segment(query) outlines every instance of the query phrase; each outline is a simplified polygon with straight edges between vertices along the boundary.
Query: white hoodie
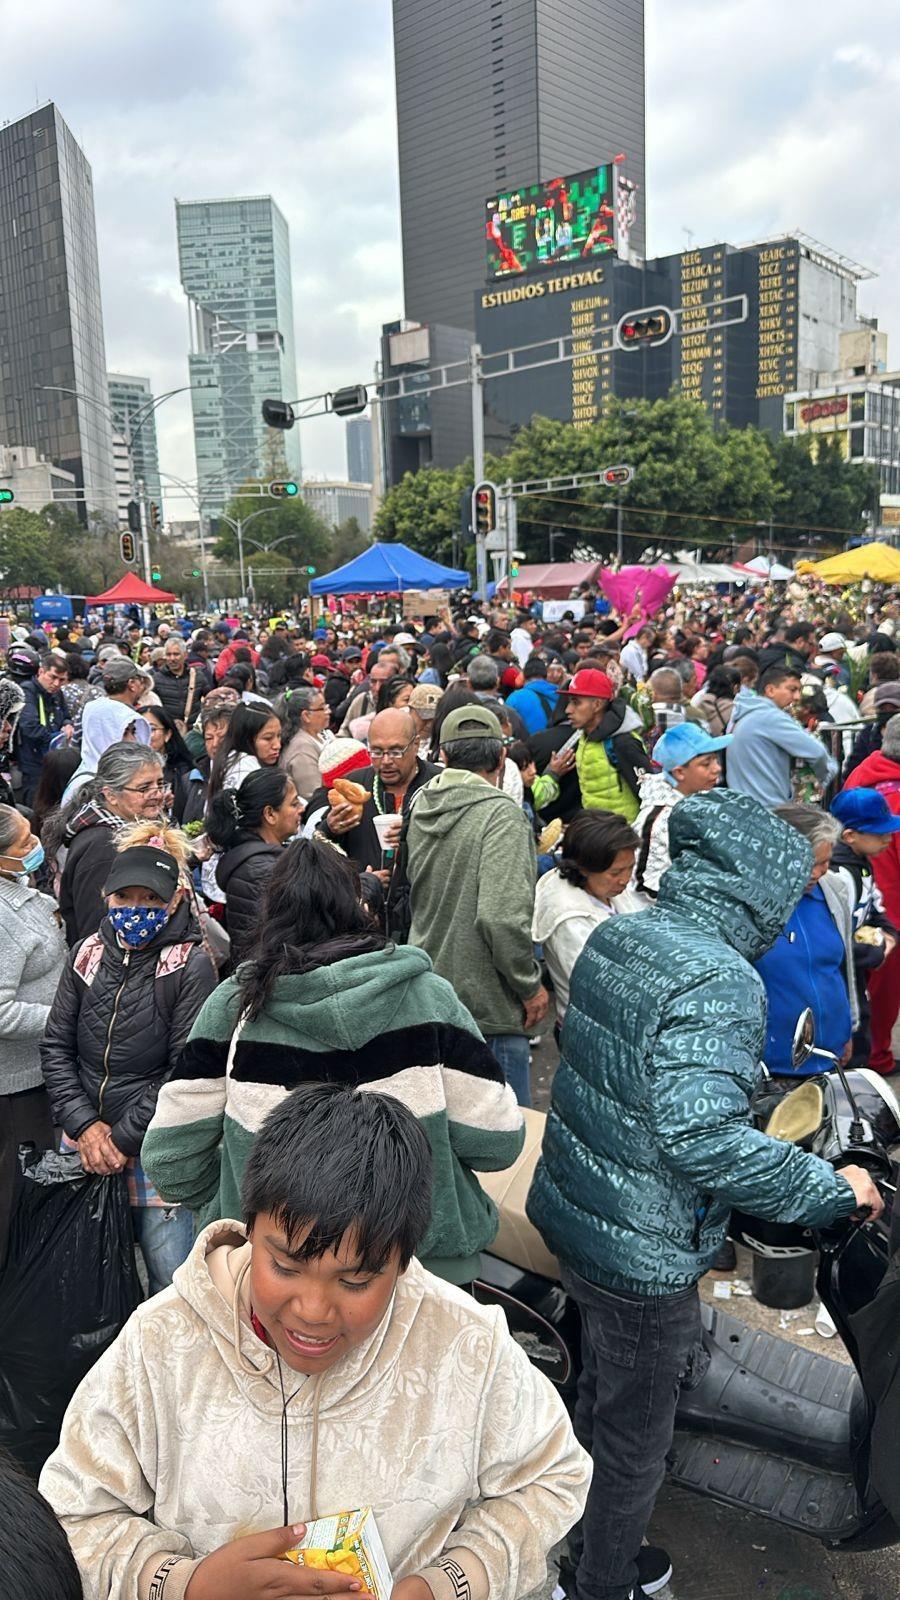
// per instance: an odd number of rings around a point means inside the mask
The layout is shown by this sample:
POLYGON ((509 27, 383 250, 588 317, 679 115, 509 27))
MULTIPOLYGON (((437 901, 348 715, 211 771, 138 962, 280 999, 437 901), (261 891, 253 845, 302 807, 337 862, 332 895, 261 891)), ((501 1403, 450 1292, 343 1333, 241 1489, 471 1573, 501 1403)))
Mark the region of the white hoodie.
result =
POLYGON ((136 742, 149 745, 151 736, 149 723, 139 710, 118 700, 103 696, 85 704, 82 720, 81 762, 64 792, 61 803, 65 804, 86 784, 96 776, 98 762, 108 748, 121 741, 127 728, 134 725, 136 742))
POLYGON ((645 903, 628 888, 606 904, 560 876, 558 869, 540 877, 536 888, 532 938, 543 946, 543 954, 553 983, 558 1023, 562 1025, 568 1004, 572 970, 593 930, 612 916, 644 909, 645 903))
MULTIPOLYGON (((287 1372, 287 1473, 290 1522, 372 1505, 394 1579, 421 1574, 438 1600, 515 1600, 544 1581, 547 1553, 582 1514, 591 1472, 590 1458, 578 1445, 560 1399, 509 1334, 503 1313, 438 1280, 413 1260, 374 1335, 317 1378, 287 1372)), ((41 1490, 62 1521, 83 1577, 85 1600, 181 1600, 200 1559, 239 1537, 282 1526, 281 1460, 282 1399, 275 1353, 254 1333, 249 1316, 249 1244, 239 1223, 223 1220, 203 1230, 170 1288, 143 1304, 78 1388, 66 1414, 59 1446, 41 1473, 41 1490), (175 1558, 163 1584, 153 1582, 166 1559, 175 1558)))

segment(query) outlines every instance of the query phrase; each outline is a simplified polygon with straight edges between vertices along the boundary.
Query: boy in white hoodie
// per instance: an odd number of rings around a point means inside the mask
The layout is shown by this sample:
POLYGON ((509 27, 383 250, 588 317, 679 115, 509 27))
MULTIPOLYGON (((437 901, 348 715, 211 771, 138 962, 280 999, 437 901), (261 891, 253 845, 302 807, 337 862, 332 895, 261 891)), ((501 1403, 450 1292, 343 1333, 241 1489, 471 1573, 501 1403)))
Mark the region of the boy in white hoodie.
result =
POLYGON ((392 1097, 321 1082, 295 1090, 265 1119, 243 1180, 244 1225, 221 1221, 204 1230, 170 1289, 144 1304, 80 1386, 66 1414, 60 1445, 45 1467, 40 1487, 64 1524, 81 1571, 87 1600, 275 1600, 325 1593, 335 1600, 368 1600, 358 1580, 280 1562, 314 1517, 372 1505, 394 1579, 392 1600, 515 1600, 544 1580, 547 1552, 581 1516, 591 1470, 557 1395, 512 1339, 502 1315, 427 1273, 412 1256, 427 1224, 432 1180, 428 1140, 411 1112, 392 1097))
POLYGON ((633 826, 641 841, 631 886, 646 907, 656 899, 661 878, 671 864, 668 836, 669 819, 672 807, 682 799, 692 794, 708 792, 718 784, 722 771, 719 753, 732 743, 731 736, 712 737, 696 724, 686 722, 668 730, 654 745, 653 759, 663 770, 639 776, 640 811, 633 826))

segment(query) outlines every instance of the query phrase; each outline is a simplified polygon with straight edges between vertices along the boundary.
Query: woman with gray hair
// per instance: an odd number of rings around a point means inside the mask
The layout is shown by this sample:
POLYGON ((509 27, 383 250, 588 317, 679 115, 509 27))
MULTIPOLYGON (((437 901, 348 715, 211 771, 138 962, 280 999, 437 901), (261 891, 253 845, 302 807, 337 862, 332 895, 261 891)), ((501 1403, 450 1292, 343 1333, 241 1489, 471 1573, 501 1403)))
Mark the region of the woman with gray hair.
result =
POLYGON ((34 888, 33 875, 43 860, 43 850, 27 819, 14 808, 0 804, 0 1268, 5 1258, 19 1144, 32 1142, 38 1149, 53 1148, 53 1127, 40 1064, 39 1045, 66 958, 66 948, 59 915, 52 899, 34 888))
POLYGON ((118 831, 126 824, 161 816, 165 787, 162 757, 148 746, 122 741, 109 747, 99 759, 95 778, 80 791, 71 805, 61 811, 57 831, 67 852, 60 885, 59 901, 70 947, 90 933, 96 932, 106 909, 101 892, 113 859, 118 831))
POLYGON ((285 747, 281 756, 281 764, 293 779, 298 795, 305 805, 321 784, 318 760, 324 745, 330 717, 329 709, 322 690, 312 686, 305 685, 285 691, 285 724, 284 731, 285 747))
POLYGON ((769 951, 754 965, 765 985, 768 1008, 765 1063, 775 1076, 812 1076, 821 1069, 814 1061, 796 1071, 791 1062, 792 1037, 801 1012, 808 1006, 813 1009, 817 1042, 845 1061, 851 1059, 853 1034, 859 1020, 853 949, 852 905, 849 890, 842 878, 829 871, 832 853, 841 831, 839 821, 814 805, 792 804, 776 808, 775 814, 806 838, 810 847, 810 873, 805 889, 787 924, 769 951))

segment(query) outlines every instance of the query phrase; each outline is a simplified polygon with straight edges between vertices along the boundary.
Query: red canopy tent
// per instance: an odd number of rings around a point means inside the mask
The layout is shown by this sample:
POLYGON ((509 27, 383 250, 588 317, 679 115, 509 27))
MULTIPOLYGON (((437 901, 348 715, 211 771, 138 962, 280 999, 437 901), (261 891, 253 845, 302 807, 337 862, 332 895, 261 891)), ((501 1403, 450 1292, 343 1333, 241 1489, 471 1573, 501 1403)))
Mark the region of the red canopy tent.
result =
POLYGON ((127 604, 150 605, 157 603, 171 604, 179 602, 179 596, 148 584, 135 574, 126 574, 105 593, 85 599, 88 606, 127 604))
MULTIPOLYGON (((582 582, 592 582, 603 564, 599 561, 584 562, 563 562, 522 565, 513 583, 514 593, 530 592, 545 598, 567 599, 582 582)), ((498 583, 496 592, 505 594, 508 582, 504 579, 498 583)))

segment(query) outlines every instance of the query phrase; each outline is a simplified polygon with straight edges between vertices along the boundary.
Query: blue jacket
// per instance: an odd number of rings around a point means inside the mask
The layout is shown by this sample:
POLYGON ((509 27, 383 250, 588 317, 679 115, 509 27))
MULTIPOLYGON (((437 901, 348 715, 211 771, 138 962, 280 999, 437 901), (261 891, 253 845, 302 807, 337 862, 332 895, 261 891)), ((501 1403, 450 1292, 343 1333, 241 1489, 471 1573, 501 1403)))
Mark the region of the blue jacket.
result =
POLYGON ((559 687, 542 678, 527 680, 523 687, 514 691, 508 698, 507 703, 522 719, 529 735, 543 731, 551 722, 557 703, 559 692, 559 687))
MULTIPOLYGON (((776 943, 755 965, 765 985, 767 998, 767 1031, 764 1059, 770 1073, 795 1076, 791 1061, 792 1038, 800 1013, 808 1006, 813 1009, 816 1043, 839 1056, 852 1036, 854 1025, 848 984, 855 977, 844 936, 827 897, 828 877, 808 894, 804 893, 776 943)), ((796 1075, 808 1077, 822 1072, 822 1061, 813 1057, 796 1075)), ((851 919, 846 917, 848 937, 851 919)))
POLYGON ((790 802, 792 797, 791 778, 791 758, 807 762, 824 783, 836 773, 836 765, 819 739, 802 728, 794 719, 765 696, 742 689, 736 698, 729 728, 734 737, 725 757, 726 784, 728 788, 750 796, 765 806, 773 808, 790 802))
POLYGON ((657 904, 642 913, 610 919, 593 933, 575 967, 542 1153, 527 1204, 528 1214, 556 1255, 583 1277, 614 1290, 650 1295, 673 1293, 698 1281, 723 1241, 732 1206, 771 1219, 826 1225, 856 1208, 852 1189, 826 1163, 790 1144, 770 1139, 751 1124, 749 1108, 765 1040, 765 992, 751 965, 774 942, 807 883, 812 857, 808 841, 752 801, 723 789, 686 799, 673 809, 669 826, 672 866, 662 880, 657 904))

